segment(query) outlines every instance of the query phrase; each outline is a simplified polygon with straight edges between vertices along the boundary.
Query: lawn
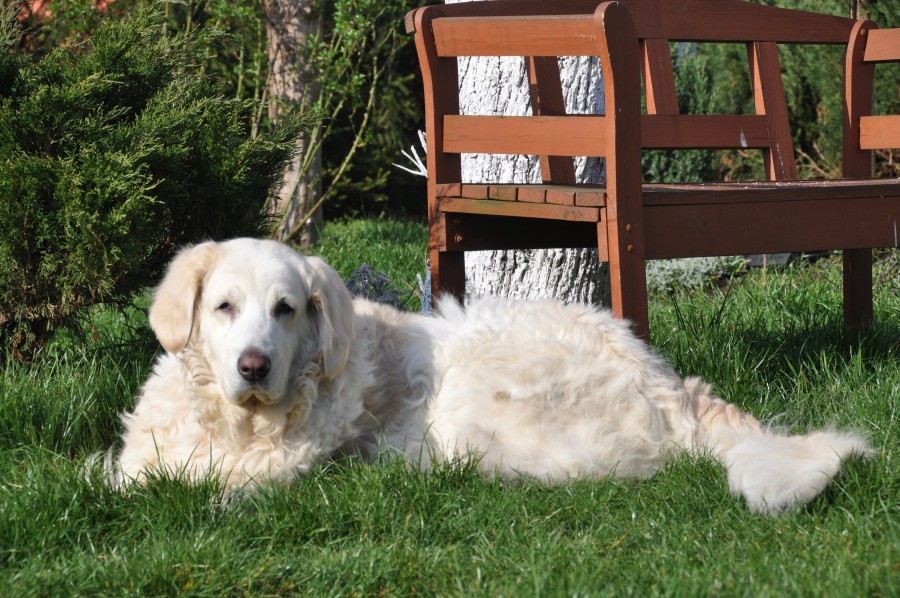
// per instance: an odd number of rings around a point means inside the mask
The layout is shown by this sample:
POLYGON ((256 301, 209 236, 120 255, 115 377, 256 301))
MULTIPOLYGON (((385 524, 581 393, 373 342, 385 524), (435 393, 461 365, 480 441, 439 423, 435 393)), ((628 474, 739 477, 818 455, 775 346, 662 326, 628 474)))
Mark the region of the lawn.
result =
MULTIPOLYGON (((113 444, 119 430, 117 414, 129 408, 158 351, 140 306, 121 312, 100 309, 85 326, 85 338, 63 333, 30 365, 7 363, 0 377, 0 595, 284 595, 410 594, 541 595, 900 595, 900 477, 895 461, 898 450, 897 421, 900 402, 900 279, 891 260, 879 262, 875 328, 858 336, 841 330, 840 264, 825 260, 811 265, 749 273, 723 286, 654 296, 650 311, 654 344, 683 374, 702 374, 725 397, 758 416, 802 432, 808 425, 858 428, 869 436, 877 454, 869 462, 851 462, 827 491, 806 508, 775 518, 753 515, 729 492, 721 467, 709 460, 677 459, 651 481, 636 483, 612 479, 547 488, 534 483, 506 484, 483 479, 467 466, 447 466, 427 474, 412 472, 393 462, 376 466, 354 461, 323 465, 306 478, 226 504, 215 480, 193 487, 171 477, 121 492, 111 491, 84 473, 86 457, 113 444)), ((400 289, 413 288, 424 267, 425 232, 421 225, 368 221, 329 225, 321 251, 346 277, 363 261, 391 276, 400 289)))

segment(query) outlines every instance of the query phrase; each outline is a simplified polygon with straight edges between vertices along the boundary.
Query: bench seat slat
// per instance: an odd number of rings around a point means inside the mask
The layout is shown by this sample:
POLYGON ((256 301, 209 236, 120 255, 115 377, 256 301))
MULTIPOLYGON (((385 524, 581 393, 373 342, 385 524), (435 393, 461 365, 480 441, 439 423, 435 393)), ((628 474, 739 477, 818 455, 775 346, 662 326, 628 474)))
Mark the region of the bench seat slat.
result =
MULTIPOLYGON (((769 181, 661 184, 644 184, 642 188, 643 204, 647 206, 674 206, 737 203, 763 203, 839 199, 900 198, 900 179, 840 179, 834 180, 769 181)), ((604 207, 607 201, 606 189, 600 185, 489 185, 452 184, 443 186, 437 191, 442 211, 452 212, 462 204, 446 201, 458 199, 487 201, 492 195, 517 198, 502 200, 510 205, 503 209, 503 215, 516 216, 515 210, 531 211, 527 204, 554 202, 539 201, 533 197, 554 193, 575 199, 575 205, 581 207, 604 207), (531 199, 521 200, 523 194, 533 194, 531 199)))
POLYGON ((513 185, 448 184, 439 186, 436 192, 437 198, 496 199, 526 203, 550 203, 564 205, 575 205, 589 207, 602 207, 606 205, 606 189, 601 185, 582 184, 578 185, 561 185, 531 184, 513 185))
POLYGON ((657 205, 683 206, 688 205, 735 203, 770 203, 789 204, 797 201, 870 198, 900 197, 900 179, 866 179, 849 180, 793 181, 771 181, 740 183, 705 183, 673 185, 643 185, 643 202, 644 206, 657 205))

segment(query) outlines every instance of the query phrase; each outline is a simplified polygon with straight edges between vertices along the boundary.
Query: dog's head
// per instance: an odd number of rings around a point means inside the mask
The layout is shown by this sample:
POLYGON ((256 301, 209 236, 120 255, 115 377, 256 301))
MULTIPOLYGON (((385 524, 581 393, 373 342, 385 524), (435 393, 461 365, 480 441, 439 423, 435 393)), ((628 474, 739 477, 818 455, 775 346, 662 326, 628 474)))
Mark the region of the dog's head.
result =
POLYGON ((288 390, 291 374, 297 364, 320 361, 325 377, 335 378, 347 363, 353 331, 352 299, 339 275, 321 259, 301 256, 285 245, 272 241, 236 239, 224 243, 206 242, 182 251, 173 261, 155 293, 149 316, 151 326, 165 350, 175 354, 189 347, 203 356, 214 380, 221 388, 226 398, 235 403, 243 403, 252 397, 266 404, 278 403, 288 390))

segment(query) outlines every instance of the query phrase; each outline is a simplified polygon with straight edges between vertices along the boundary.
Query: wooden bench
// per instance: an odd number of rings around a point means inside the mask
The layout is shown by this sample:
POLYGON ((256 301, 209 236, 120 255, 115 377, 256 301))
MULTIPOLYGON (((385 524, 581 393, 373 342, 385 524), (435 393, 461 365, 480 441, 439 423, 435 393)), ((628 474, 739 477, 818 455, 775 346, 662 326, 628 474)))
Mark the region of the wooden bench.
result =
POLYGON ((897 247, 900 215, 900 179, 871 179, 872 149, 900 147, 900 116, 871 116, 874 63, 900 59, 900 30, 878 30, 874 23, 730 0, 623 0, 603 3, 587 0, 498 0, 423 7, 406 15, 407 31, 414 32, 425 88, 431 276, 434 293, 465 294, 464 252, 473 250, 597 246, 601 261, 609 261, 613 313, 633 321, 636 333, 649 340, 645 263, 647 259, 844 249, 844 316, 848 325, 867 324, 872 318, 872 248, 897 247), (780 68, 778 43, 845 45, 846 78, 843 139, 843 180, 798 181, 780 68), (677 106, 669 43, 674 41, 747 43, 756 115, 681 115, 677 106), (457 60, 461 56, 525 56, 533 115, 519 117, 459 115, 457 60), (768 181, 643 184, 640 152, 655 148, 757 148, 764 153, 768 181), (599 56, 605 93, 606 115, 565 115, 557 56, 599 56), (507 185, 488 180, 469 185, 461 180, 461 153, 527 154, 540 156, 543 185, 507 185), (572 156, 600 156, 606 158, 606 186, 575 185, 572 156), (647 112, 640 110, 643 79, 647 112))

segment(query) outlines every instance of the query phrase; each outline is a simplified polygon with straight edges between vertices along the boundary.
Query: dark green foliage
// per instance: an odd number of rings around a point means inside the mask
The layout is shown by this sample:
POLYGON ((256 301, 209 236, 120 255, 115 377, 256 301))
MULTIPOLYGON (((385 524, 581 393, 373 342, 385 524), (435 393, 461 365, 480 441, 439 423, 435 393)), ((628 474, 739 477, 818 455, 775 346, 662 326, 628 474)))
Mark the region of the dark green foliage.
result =
POLYGON ((0 231, 0 341, 19 356, 42 345, 52 330, 75 319, 81 309, 100 302, 123 302, 142 286, 152 283, 178 246, 204 239, 259 233, 265 226, 262 206, 288 155, 301 123, 297 119, 268 134, 251 139, 246 130, 248 104, 223 97, 215 81, 193 69, 196 39, 188 34, 168 36, 161 31, 159 10, 154 6, 137 8, 129 18, 107 21, 85 42, 55 49, 33 64, 23 56, 4 51, 0 64, 0 231))
POLYGON ((326 218, 383 214, 423 216, 425 212, 425 178, 413 176, 394 167, 392 163, 405 161, 400 152, 414 143, 418 149, 417 129, 424 129, 424 110, 420 72, 412 36, 406 34, 403 27, 404 14, 423 3, 412 0, 316 0, 312 3, 320 13, 324 23, 325 35, 309 44, 308 60, 317 67, 322 93, 317 106, 327 118, 322 127, 323 189, 327 195, 324 206, 326 218))

